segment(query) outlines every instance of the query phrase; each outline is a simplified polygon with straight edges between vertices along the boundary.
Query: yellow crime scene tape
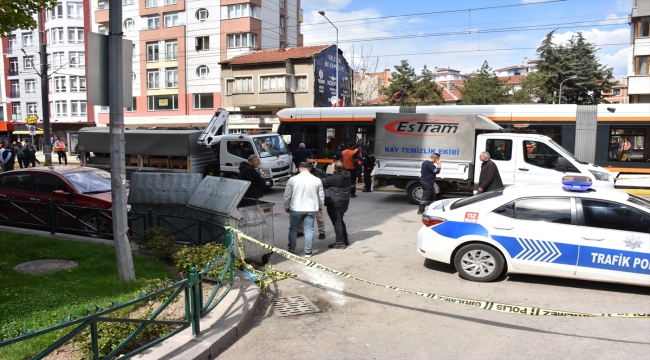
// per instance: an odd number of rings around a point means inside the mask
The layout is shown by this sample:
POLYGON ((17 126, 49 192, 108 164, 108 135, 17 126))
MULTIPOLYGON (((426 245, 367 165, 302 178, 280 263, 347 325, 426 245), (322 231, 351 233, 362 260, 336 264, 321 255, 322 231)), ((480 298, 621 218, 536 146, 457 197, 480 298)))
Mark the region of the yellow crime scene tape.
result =
MULTIPOLYGON (((243 260, 243 247, 241 239, 245 239, 282 256, 289 260, 327 273, 359 281, 365 283, 397 291, 464 306, 503 313, 536 316, 545 316, 562 317, 566 316, 583 317, 602 317, 625 318, 650 318, 650 314, 631 314, 627 313, 619 314, 593 314, 555 310, 525 306, 500 303, 480 300, 467 299, 449 296, 427 293, 404 289, 367 280, 336 270, 270 245, 261 242, 253 238, 234 228, 227 226, 226 229, 231 230, 238 234, 238 241, 243 260)), ((292 277, 296 277, 296 275, 287 273, 275 272, 283 278, 292 277)), ((269 279, 272 281, 267 281, 265 292, 268 287, 269 282, 277 281, 283 279, 269 279)))

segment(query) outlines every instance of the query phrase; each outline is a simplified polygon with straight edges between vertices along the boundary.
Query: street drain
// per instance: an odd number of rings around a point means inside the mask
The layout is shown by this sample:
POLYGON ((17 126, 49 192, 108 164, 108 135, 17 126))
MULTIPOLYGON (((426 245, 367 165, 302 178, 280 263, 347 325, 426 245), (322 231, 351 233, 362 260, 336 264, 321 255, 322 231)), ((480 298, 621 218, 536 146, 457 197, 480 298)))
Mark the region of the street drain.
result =
POLYGON ((307 314, 312 313, 321 312, 321 310, 310 301, 306 296, 302 295, 297 295, 284 298, 277 298, 272 300, 271 303, 273 306, 274 311, 277 316, 291 316, 307 314))

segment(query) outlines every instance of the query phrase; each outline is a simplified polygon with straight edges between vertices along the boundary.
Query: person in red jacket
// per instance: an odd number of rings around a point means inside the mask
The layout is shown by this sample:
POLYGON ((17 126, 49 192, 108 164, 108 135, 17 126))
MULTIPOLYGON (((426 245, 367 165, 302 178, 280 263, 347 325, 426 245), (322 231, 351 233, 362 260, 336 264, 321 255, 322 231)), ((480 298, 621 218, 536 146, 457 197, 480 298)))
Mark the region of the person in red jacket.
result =
POLYGON ((345 169, 350 173, 351 184, 350 185, 350 193, 352 198, 357 197, 356 192, 357 168, 358 157, 359 157, 358 149, 355 148, 355 142, 349 142, 346 150, 342 152, 342 158, 345 169))

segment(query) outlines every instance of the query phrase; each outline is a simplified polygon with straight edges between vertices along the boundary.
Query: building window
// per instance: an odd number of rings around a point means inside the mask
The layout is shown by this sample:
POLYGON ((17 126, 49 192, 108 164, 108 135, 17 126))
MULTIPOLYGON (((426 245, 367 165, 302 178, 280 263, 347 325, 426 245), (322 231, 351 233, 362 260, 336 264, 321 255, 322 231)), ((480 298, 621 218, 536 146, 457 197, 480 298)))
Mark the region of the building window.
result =
POLYGON ((23 45, 24 47, 28 47, 33 46, 33 34, 31 33, 23 33, 22 36, 23 45))
POLYGON ((98 33, 102 35, 106 35, 107 33, 106 27, 104 26, 99 26, 98 29, 98 33))
POLYGON ((36 80, 32 79, 26 79, 25 82, 26 92, 29 93, 35 93, 36 91, 36 80))
POLYGON ((51 63, 53 67, 58 68, 62 67, 65 61, 65 53, 63 52, 55 52, 51 54, 51 63))
POLYGON ((284 9, 285 7, 285 0, 279 0, 279 5, 281 9, 284 9))
POLYGON ((261 88, 260 92, 264 92, 285 91, 286 89, 286 76, 264 76, 266 77, 261 77, 260 82, 261 84, 261 88))
POLYGON ((70 90, 73 92, 77 92, 86 91, 86 79, 85 77, 77 76, 71 76, 70 79, 70 90))
POLYGON ((166 60, 177 60, 178 56, 178 46, 177 41, 173 40, 175 41, 167 41, 165 42, 166 50, 165 56, 166 60))
POLYGON ((83 18, 83 3, 79 2, 68 2, 67 4, 68 14, 68 18, 83 18))
POLYGON ((159 44, 160 43, 157 42, 153 43, 147 43, 147 61, 150 62, 154 62, 159 60, 159 44))
POLYGON ((58 76, 60 77, 54 77, 53 76, 51 86, 52 84, 52 90, 55 92, 66 92, 66 78, 62 76, 58 76))
POLYGON ((18 60, 17 58, 13 58, 9 59, 9 76, 15 76, 19 75, 19 71, 18 60))
POLYGON ((129 112, 135 112, 137 109, 137 104, 136 97, 133 97, 132 100, 131 105, 126 107, 126 111, 129 112))
POLYGON ((159 87, 159 71, 160 70, 156 69, 155 70, 151 70, 147 72, 147 80, 148 78, 147 84, 147 88, 150 89, 158 89, 159 87))
POLYGON ((63 18, 63 5, 61 2, 57 2, 55 6, 48 12, 49 15, 49 19, 63 18))
POLYGON ((84 29, 82 28, 68 28, 68 42, 71 43, 83 43, 84 41, 84 29))
POLYGON ((109 9, 109 1, 111 0, 99 0, 98 5, 98 10, 104 10, 109 9))
POLYGON ((207 78, 209 73, 209 69, 207 66, 203 65, 202 65, 198 67, 196 72, 198 77, 203 78, 207 78))
POLYGON ((37 103, 28 103, 26 104, 27 108, 27 116, 32 116, 37 115, 38 111, 37 110, 37 103))
POLYGON ((170 68, 166 69, 166 88, 178 88, 178 69, 176 68, 170 68))
POLYGON ((19 98, 20 96, 20 85, 18 80, 14 80, 16 81, 10 81, 10 96, 8 97, 15 98, 19 98))
POLYGON ((239 93, 251 93, 253 92, 252 81, 252 77, 244 77, 240 78, 236 78, 234 82, 234 86, 233 90, 232 90, 234 94, 239 93))
POLYGON ((250 4, 246 3, 245 4, 227 5, 227 18, 229 19, 245 17, 254 17, 254 6, 250 4))
POLYGON ((227 80, 226 83, 226 95, 232 95, 234 90, 234 79, 232 80, 227 80))
POLYGON ((16 51, 18 50, 18 46, 16 36, 12 35, 7 38, 8 42, 8 46, 7 51, 8 54, 12 54, 16 51))
POLYGON ((26 56, 23 58, 24 64, 24 69, 26 70, 30 70, 34 69, 34 66, 33 61, 34 57, 32 56, 26 56))
POLYGON ((63 28, 53 28, 51 29, 46 31, 47 38, 48 42, 48 44, 53 44, 64 43, 64 35, 63 28))
POLYGON ((177 0, 164 0, 164 5, 173 5, 177 4, 177 0))
POLYGON ((255 47, 256 39, 256 35, 252 33, 243 33, 239 34, 233 34, 227 35, 227 47, 230 48, 251 47, 255 47))
POLYGON ((132 72, 132 82, 135 83, 136 81, 136 73, 134 72, 132 72))
POLYGON ((63 117, 68 115, 67 105, 67 101, 54 101, 54 110, 55 116, 63 117))
POLYGON ((637 56, 636 58, 635 75, 646 75, 650 74, 648 70, 649 70, 649 66, 648 65, 650 58, 650 56, 637 56))
POLYGON ((644 17, 639 19, 638 23, 637 32, 637 37, 646 37, 650 36, 650 17, 644 17))
POLYGON ((12 120, 22 120, 21 107, 19 103, 16 103, 12 104, 12 120))
POLYGON ((155 16, 153 17, 148 17, 147 20, 147 29, 158 29, 159 27, 159 16, 155 16))
POLYGON ((178 110, 178 95, 157 95, 155 96, 147 96, 148 104, 148 111, 171 110, 178 110))
POLYGON ((197 20, 202 21, 206 21, 204 20, 208 19, 209 14, 207 9, 202 8, 198 10, 197 9, 196 16, 197 20))
POLYGON ((70 67, 84 67, 85 65, 85 53, 83 52, 70 52, 69 55, 70 67))
POLYGON ((205 36, 201 37, 196 37, 195 40, 196 51, 204 50, 208 50, 209 48, 209 36, 205 36))
POLYGON ((71 100, 71 115, 74 116, 83 116, 87 115, 87 103, 84 101, 77 100, 73 100, 72 102, 71 100))
POLYGON ((286 31, 285 22, 285 16, 280 15, 280 35, 285 35, 286 31))
POLYGON ((157 7, 158 5, 158 0, 146 0, 145 8, 157 7))
POLYGON ((164 15, 164 27, 171 27, 178 26, 179 24, 178 19, 179 21, 179 17, 178 13, 173 13, 175 14, 168 14, 164 15))
POLYGON ((298 92, 303 92, 307 91, 307 76, 298 76, 296 77, 295 78, 295 91, 298 92))
POLYGON ((123 4, 126 5, 133 5, 135 1, 136 0, 124 0, 123 4))
POLYGON ((617 88, 615 88, 614 90, 613 88, 612 94, 615 96, 620 96, 621 94, 621 89, 617 88))
POLYGON ((126 31, 130 31, 134 29, 135 25, 135 23, 133 19, 129 18, 125 20, 124 21, 124 28, 126 31))
POLYGON ((201 93, 197 94, 193 94, 193 108, 197 110, 200 109, 212 109, 214 108, 213 101, 213 93, 201 93))

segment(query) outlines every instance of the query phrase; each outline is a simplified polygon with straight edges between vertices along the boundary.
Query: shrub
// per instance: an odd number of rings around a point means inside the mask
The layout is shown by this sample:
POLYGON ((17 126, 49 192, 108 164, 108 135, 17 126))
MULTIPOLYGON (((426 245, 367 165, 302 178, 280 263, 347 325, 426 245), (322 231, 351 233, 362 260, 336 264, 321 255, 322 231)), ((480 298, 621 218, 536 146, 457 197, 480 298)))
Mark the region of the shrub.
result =
MULTIPOLYGON (((200 246, 181 246, 173 256, 176 264, 176 270, 184 274, 188 274, 191 267, 196 267, 197 271, 201 271, 210 261, 216 258, 219 258, 226 254, 226 248, 222 245, 214 243, 210 243, 200 246)), ((223 270, 225 265, 225 262, 218 266, 206 275, 213 277, 218 278, 223 270)), ((235 260, 235 268, 239 267, 241 263, 239 260, 235 260)))
POLYGON ((172 235, 165 235, 163 227, 153 226, 146 231, 143 237, 139 242, 139 245, 146 251, 152 252, 154 256, 162 261, 169 263, 173 260, 173 256, 177 249, 174 243, 175 239, 172 235))

